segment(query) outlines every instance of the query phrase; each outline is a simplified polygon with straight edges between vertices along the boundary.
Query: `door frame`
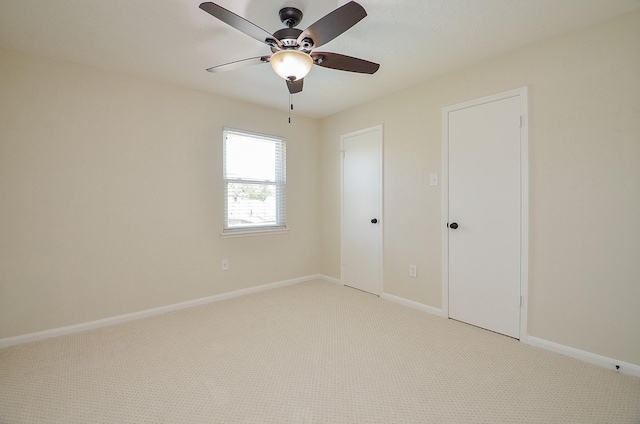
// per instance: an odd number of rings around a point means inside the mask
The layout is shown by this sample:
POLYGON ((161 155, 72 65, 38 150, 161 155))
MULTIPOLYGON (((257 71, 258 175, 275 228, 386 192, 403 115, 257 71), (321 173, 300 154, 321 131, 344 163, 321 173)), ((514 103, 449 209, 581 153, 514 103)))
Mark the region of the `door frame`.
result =
POLYGON ((526 343, 528 334, 528 283, 529 207, 528 125, 528 88, 526 86, 448 106, 442 109, 442 219, 442 308, 443 316, 449 318, 449 231, 447 227, 449 211, 449 158, 448 154, 449 140, 449 113, 459 110, 509 98, 519 97, 521 114, 521 143, 520 148, 521 195, 520 199, 521 215, 520 250, 520 294, 521 298, 519 341, 526 343))
POLYGON ((383 125, 381 124, 375 126, 340 135, 340 283, 345 286, 343 277, 344 259, 344 156, 345 158, 344 142, 346 138, 360 135, 371 132, 377 132, 377 139, 379 151, 378 163, 379 171, 379 189, 378 216, 379 254, 378 260, 379 266, 379 280, 376 295, 381 296, 383 292, 383 249, 384 245, 383 241, 384 213, 383 209, 384 201, 383 193, 384 176, 383 159, 384 154, 383 133, 383 125))

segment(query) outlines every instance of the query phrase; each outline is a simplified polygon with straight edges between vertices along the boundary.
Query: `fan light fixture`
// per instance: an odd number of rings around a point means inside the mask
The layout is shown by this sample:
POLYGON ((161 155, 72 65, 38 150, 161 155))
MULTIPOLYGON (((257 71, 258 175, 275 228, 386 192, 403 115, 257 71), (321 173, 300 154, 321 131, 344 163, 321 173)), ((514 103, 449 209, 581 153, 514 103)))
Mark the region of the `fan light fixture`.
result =
POLYGON ((293 81, 299 80, 305 77, 309 72, 313 64, 313 60, 310 55, 301 51, 293 49, 286 49, 275 52, 270 58, 270 62, 273 69, 280 77, 286 80, 293 81))

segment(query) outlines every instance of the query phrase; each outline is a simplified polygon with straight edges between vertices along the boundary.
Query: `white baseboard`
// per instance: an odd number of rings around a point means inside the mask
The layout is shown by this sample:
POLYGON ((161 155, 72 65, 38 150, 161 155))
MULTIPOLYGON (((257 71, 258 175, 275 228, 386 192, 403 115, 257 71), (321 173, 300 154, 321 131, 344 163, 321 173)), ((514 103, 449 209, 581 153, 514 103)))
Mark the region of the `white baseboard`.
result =
MULTIPOLYGON (((640 365, 633 364, 617 360, 585 351, 526 335, 526 337, 520 339, 523 343, 538 347, 576 359, 616 371, 625 374, 640 377, 640 365)), ((446 318, 443 310, 403 298, 385 293, 382 293, 381 298, 395 302, 422 311, 446 318)))
POLYGON ((322 275, 317 278, 324 280, 325 281, 331 282, 338 285, 344 286, 344 283, 339 279, 331 277, 324 275, 322 275))
MULTIPOLYGON (((169 312, 268 290, 314 280, 322 280, 343 286, 342 280, 320 274, 316 274, 262 285, 178 303, 141 311, 74 325, 37 332, 8 338, 0 339, 0 348, 3 348, 63 335, 71 334, 161 314, 169 312)), ((629 375, 640 377, 640 365, 632 364, 566 346, 534 337, 528 336, 526 340, 527 344, 538 347, 629 375)), ((401 304, 415 309, 446 318, 442 310, 423 304, 386 293, 382 293, 381 298, 401 304)))
POLYGON ((127 314, 102 319, 43 331, 23 335, 0 339, 0 348, 36 341, 58 336, 71 334, 143 318, 178 310, 250 294, 286 286, 304 282, 319 279, 331 282, 336 279, 319 274, 306 276, 262 285, 192 300, 127 314))
POLYGON ((391 301, 425 312, 442 317, 444 317, 444 314, 442 310, 434 307, 393 295, 386 293, 382 293, 380 297, 383 299, 391 301))
POLYGON ((528 344, 548 350, 557 353, 587 362, 596 365, 614 370, 624 374, 640 377, 640 365, 628 363, 570 347, 534 337, 529 336, 527 340, 528 344))

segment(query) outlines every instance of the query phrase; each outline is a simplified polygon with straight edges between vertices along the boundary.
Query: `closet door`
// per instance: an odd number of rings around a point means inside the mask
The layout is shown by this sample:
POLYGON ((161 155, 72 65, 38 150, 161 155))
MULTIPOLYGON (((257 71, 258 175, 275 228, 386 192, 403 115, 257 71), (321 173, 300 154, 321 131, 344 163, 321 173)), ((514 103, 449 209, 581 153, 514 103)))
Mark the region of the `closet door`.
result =
POLYGON ((522 211, 521 124, 522 120, 521 101, 518 95, 448 110, 448 218, 447 222, 448 260, 448 317, 520 339, 522 211))

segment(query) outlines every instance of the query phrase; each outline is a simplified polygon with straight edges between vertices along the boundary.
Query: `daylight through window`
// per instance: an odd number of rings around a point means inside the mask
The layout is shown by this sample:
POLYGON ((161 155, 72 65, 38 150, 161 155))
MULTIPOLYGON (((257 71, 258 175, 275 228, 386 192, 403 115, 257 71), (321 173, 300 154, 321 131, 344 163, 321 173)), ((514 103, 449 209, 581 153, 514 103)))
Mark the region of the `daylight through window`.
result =
POLYGON ((286 157, 285 140, 282 138, 224 128, 223 155, 224 159, 223 168, 225 216, 224 232, 277 229, 286 229, 285 197, 286 169, 285 165, 286 157))

